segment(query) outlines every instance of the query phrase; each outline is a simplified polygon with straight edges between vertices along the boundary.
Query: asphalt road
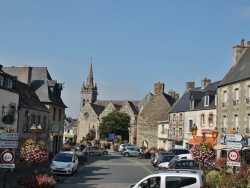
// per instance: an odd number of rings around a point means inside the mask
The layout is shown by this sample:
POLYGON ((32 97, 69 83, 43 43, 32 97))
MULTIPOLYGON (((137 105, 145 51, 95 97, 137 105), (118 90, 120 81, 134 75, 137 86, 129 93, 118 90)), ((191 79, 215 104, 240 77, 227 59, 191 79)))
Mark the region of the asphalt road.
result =
POLYGON ((132 157, 126 158, 121 155, 117 152, 113 153, 112 152, 107 155, 103 156, 89 156, 87 164, 79 165, 78 171, 71 176, 65 176, 61 175, 58 177, 64 181, 62 184, 57 185, 57 188, 102 188, 124 188, 129 187, 141 179, 150 174, 156 170, 151 164, 149 159, 139 159, 136 157, 132 157))

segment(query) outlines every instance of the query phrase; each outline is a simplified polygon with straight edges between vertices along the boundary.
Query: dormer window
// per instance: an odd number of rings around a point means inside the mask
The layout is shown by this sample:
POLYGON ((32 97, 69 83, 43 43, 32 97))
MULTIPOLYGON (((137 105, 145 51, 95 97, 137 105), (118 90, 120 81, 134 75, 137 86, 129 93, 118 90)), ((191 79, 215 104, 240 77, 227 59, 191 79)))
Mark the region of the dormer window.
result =
POLYGON ((190 100, 190 109, 194 109, 194 103, 195 101, 194 100, 190 100))
POLYGON ((209 96, 205 96, 204 101, 204 106, 209 106, 209 96))

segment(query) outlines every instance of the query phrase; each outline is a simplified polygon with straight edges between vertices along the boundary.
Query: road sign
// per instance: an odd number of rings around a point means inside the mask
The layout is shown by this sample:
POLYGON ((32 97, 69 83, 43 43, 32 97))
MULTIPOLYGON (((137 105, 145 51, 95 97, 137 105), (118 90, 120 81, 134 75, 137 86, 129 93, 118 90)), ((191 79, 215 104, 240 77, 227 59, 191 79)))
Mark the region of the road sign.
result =
POLYGON ((15 164, 0 164, 0 168, 15 168, 15 164))
POLYGON ((241 150, 243 146, 242 146, 241 142, 226 142, 226 148, 229 149, 236 149, 241 150))
POLYGON ((18 146, 18 141, 0 141, 0 148, 17 148, 18 146))
POLYGON ((13 152, 9 150, 6 150, 2 152, 1 157, 1 161, 4 163, 12 163, 14 160, 14 153, 13 152))
POLYGON ((239 162, 235 162, 227 161, 227 166, 240 166, 242 164, 239 162))
POLYGON ((235 150, 231 150, 229 151, 228 151, 227 155, 227 159, 231 161, 232 162, 237 162, 239 160, 240 156, 239 152, 235 150))
POLYGON ((231 141, 240 142, 242 140, 243 136, 239 134, 228 134, 227 133, 226 138, 227 141, 231 141))
POLYGON ((241 142, 243 146, 247 146, 245 147, 250 146, 250 138, 243 138, 241 142))
POLYGON ((0 135, 1 140, 18 140, 18 133, 12 133, 6 132, 2 132, 0 135))

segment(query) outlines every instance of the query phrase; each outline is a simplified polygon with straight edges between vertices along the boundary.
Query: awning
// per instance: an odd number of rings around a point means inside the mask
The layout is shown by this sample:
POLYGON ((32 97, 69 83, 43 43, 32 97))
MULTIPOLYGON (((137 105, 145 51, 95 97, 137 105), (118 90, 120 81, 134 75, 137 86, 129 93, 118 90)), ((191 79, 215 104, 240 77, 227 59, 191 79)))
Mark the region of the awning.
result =
POLYGON ((70 138, 74 138, 74 135, 72 134, 65 134, 64 137, 70 138))
MULTIPOLYGON (((188 144, 191 145, 199 145, 203 140, 204 139, 200 136, 198 136, 194 139, 189 140, 188 144)), ((216 138, 215 140, 211 137, 207 137, 205 140, 205 142, 209 142, 213 145, 211 146, 216 146, 216 138)))

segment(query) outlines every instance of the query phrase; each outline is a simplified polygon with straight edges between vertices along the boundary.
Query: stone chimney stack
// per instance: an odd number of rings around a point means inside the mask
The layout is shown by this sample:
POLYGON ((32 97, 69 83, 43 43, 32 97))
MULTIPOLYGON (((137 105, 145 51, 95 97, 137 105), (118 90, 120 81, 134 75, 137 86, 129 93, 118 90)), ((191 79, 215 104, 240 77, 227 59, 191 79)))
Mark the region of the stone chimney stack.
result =
POLYGON ((155 83, 154 86, 154 94, 157 95, 163 95, 164 93, 164 83, 158 82, 159 83, 155 83))
POLYGON ((234 67, 237 63, 242 55, 243 53, 244 55, 245 50, 250 47, 250 42, 248 41, 246 46, 245 47, 244 40, 243 38, 241 41, 241 44, 239 45, 234 46, 233 49, 233 62, 232 66, 234 67))
POLYGON ((201 89, 204 89, 207 85, 211 83, 211 79, 205 78, 202 80, 201 81, 201 89))
POLYGON ((186 91, 190 90, 188 89, 193 89, 195 86, 195 82, 186 82, 186 91))
POLYGON ((17 79, 21 82, 22 82, 26 84, 30 87, 31 85, 31 79, 32 71, 32 67, 26 66, 20 66, 19 68, 18 66, 18 70, 17 79))

